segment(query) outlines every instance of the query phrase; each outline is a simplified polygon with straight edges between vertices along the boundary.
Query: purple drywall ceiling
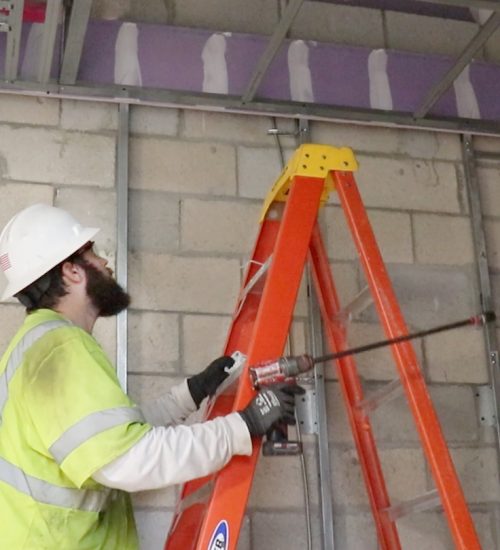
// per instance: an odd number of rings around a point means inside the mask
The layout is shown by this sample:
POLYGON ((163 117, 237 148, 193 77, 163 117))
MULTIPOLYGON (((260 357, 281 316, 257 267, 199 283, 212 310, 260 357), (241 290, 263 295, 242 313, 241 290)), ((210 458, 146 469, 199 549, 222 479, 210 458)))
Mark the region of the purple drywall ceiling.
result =
MULTIPOLYGON (((240 97, 245 91, 255 68, 268 42, 267 37, 232 33, 215 33, 211 31, 149 24, 139 24, 100 20, 89 23, 83 50, 77 84, 96 87, 134 84, 151 89, 214 93, 240 97)), ((336 45, 311 41, 286 40, 271 64, 257 91, 255 99, 320 104, 338 107, 385 110, 412 114, 421 105, 429 91, 455 62, 452 58, 336 45)), ((500 65, 472 62, 466 79, 458 86, 451 86, 429 113, 439 117, 475 118, 487 121, 500 121, 500 65)), ((26 66, 28 26, 23 31, 19 66, 26 66)), ((5 49, 5 33, 0 38, 0 52, 5 49)))

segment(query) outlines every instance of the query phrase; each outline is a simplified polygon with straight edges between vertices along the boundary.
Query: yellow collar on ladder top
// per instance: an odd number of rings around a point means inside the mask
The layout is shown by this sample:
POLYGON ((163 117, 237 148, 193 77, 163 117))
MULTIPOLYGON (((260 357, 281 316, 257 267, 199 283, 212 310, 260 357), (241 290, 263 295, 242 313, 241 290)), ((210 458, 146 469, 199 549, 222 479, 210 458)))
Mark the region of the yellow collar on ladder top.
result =
POLYGON ((264 219, 272 203, 276 201, 285 202, 287 198, 293 176, 306 176, 325 179, 325 186, 321 198, 321 206, 327 201, 330 192, 334 190, 334 184, 330 174, 332 170, 353 172, 359 168, 352 149, 345 147, 337 148, 332 146, 315 144, 302 144, 295 152, 266 197, 261 215, 260 222, 264 219))

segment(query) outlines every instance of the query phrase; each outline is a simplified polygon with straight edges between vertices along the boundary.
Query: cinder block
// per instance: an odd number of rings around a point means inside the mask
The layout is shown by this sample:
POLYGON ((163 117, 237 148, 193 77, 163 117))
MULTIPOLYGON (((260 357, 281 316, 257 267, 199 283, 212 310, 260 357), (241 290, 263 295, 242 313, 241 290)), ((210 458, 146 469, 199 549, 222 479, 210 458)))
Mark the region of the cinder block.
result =
MULTIPOLYGON (((444 266, 434 266, 394 264, 390 264, 386 266, 402 312, 411 330, 421 330, 470 316, 470 312, 476 309, 474 282, 475 274, 472 269, 466 268, 461 269, 444 266), (458 295, 461 300, 456 300, 458 295)), ((373 306, 364 313, 362 318, 366 320, 375 318, 373 306)))
POLYGON ((486 220, 484 225, 488 263, 489 267, 496 270, 500 270, 500 221, 494 220, 486 220))
MULTIPOLYGON (((426 491, 426 479, 425 462, 422 452, 417 449, 382 449, 379 454, 389 494, 393 499, 406 500, 419 496, 426 491)), ((333 496, 335 504, 341 509, 348 509, 353 506, 358 507, 367 507, 369 502, 356 451, 354 449, 334 451, 332 458, 333 496)))
MULTIPOLYGON (((370 414, 370 418, 377 442, 394 445, 414 445, 420 441, 414 420, 409 408, 406 398, 402 390, 397 397, 381 405, 374 411, 370 414)), ((376 386, 372 385, 365 390, 365 397, 370 396, 371 392, 383 387, 379 385, 376 386)))
POLYGON ((500 217, 500 189, 498 183, 500 179, 500 169, 495 166, 479 166, 477 169, 477 175, 479 187, 479 193, 481 201, 481 206, 483 215, 500 217))
POLYGON ((179 243, 179 200, 171 195, 160 192, 131 190, 129 196, 129 249, 157 253, 172 252, 178 249, 179 243))
POLYGON ((179 110, 170 108, 160 107, 153 107, 139 105, 130 107, 130 127, 131 133, 136 134, 168 136, 177 136, 179 125, 179 110))
POLYGON ((177 377, 158 375, 132 374, 127 378, 128 392, 132 400, 140 406, 141 404, 158 398, 168 392, 173 385, 180 383, 183 379, 183 377, 177 377))
POLYGON ((474 392, 473 388, 467 386, 443 385, 443 386, 430 386, 430 395, 436 411, 447 442, 471 442, 478 440, 478 421, 476 411, 474 392))
POLYGON ((144 550, 163 550, 165 543, 167 533, 174 515, 173 510, 164 509, 160 510, 156 509, 136 509, 134 512, 138 531, 140 548, 144 550))
MULTIPOLYGON (((345 404, 339 383, 330 381, 327 381, 325 388, 326 394, 327 417, 326 419, 328 430, 328 439, 335 444, 345 444, 353 446, 354 442, 352 432, 348 422, 345 404)), ((331 368, 329 365, 326 365, 325 371, 331 368)))
POLYGON ((495 448, 482 447, 484 448, 461 448, 451 449, 452 457, 468 503, 491 502, 500 500, 500 486, 497 456, 495 448))
POLYGON ((242 146, 237 148, 238 166, 238 192, 241 197, 256 198, 264 200, 270 190, 282 172, 282 167, 279 154, 277 148, 266 148, 246 147, 242 146))
POLYGON ((400 13, 391 11, 387 11, 385 15, 387 38, 387 47, 391 49, 423 53, 458 56, 476 33, 478 28, 477 24, 469 22, 400 13))
MULTIPOLYGON (((251 539, 253 544, 251 548, 271 548, 275 550, 302 550, 307 547, 307 531, 303 512, 299 513, 290 512, 284 513, 259 512, 252 515, 252 521, 251 525, 252 531, 251 539)), ((321 544, 320 540, 313 538, 312 548, 320 548, 321 544)))
POLYGON ((249 254, 253 247, 259 227, 259 217, 261 206, 254 203, 245 202, 209 201, 204 201, 193 199, 187 199, 181 202, 181 249, 186 250, 235 254, 249 254))
POLYGON ((55 184, 84 185, 100 187, 112 187, 114 183, 115 149, 115 138, 96 134, 23 127, 18 129, 2 125, 0 133, 0 151, 4 172, 4 176, 16 180, 55 184))
POLYGON ((177 315, 153 312, 130 311, 128 331, 129 372, 177 372, 179 359, 179 320, 177 315))
POLYGON ((0 194, 2 207, 0 213, 0 232, 11 218, 21 210, 33 204, 40 203, 44 203, 49 205, 53 205, 54 188, 47 185, 42 185, 19 183, 2 183, 0 186, 0 194))
POLYGON ((227 31, 271 35, 278 21, 277 5, 271 0, 257 0, 249 4, 244 0, 207 0, 201 4, 196 0, 184 0, 176 3, 174 23, 179 26, 198 27, 212 29, 220 31, 227 31))
POLYGON ((306 327, 304 321, 298 320, 294 320, 292 323, 289 335, 290 340, 290 351, 292 355, 298 355, 305 352, 308 348, 306 341, 306 327))
POLYGON ((314 40, 374 48, 384 48, 384 37, 382 11, 373 9, 362 9, 346 6, 336 6, 319 2, 309 2, 303 5, 291 27, 291 37, 307 40, 314 40))
POLYGON ((398 530, 403 548, 411 550, 419 550, 425 548, 436 550, 450 550, 454 547, 444 514, 440 512, 426 512, 410 514, 398 520, 398 530))
POLYGON ((59 188, 56 190, 55 205, 68 211, 77 218, 80 223, 87 226, 100 228, 102 230, 96 235, 97 251, 108 258, 114 258, 116 245, 116 221, 117 217, 115 192, 111 190, 104 190, 73 188, 59 188))
POLYGON ((180 491, 180 486, 173 486, 162 489, 143 491, 132 493, 132 502, 135 510, 144 510, 146 509, 153 508, 157 509, 163 507, 174 507, 178 499, 178 495, 180 491))
POLYGON ((490 152, 498 154, 500 145, 500 141, 498 137, 482 136, 475 136, 473 143, 475 151, 482 152, 490 152))
POLYGON ((249 506, 253 509, 259 509, 286 510, 292 508, 302 509, 304 502, 304 490, 300 457, 261 457, 258 463, 255 475, 249 502, 249 506))
POLYGON ((16 303, 8 304, 0 304, 0 312, 1 326, 2 328, 0 332, 0 358, 6 350, 11 340, 23 323, 25 318, 25 310, 23 306, 22 307, 16 299, 16 303))
POLYGON ((135 308, 142 309, 215 313, 231 313, 238 293, 240 280, 239 265, 236 260, 228 260, 220 258, 192 258, 169 255, 155 255, 148 253, 133 253, 130 257, 130 276, 129 289, 134 298, 135 308))
POLYGON ((484 384, 488 383, 488 364, 482 331, 476 331, 469 328, 463 328, 434 335, 424 340, 427 362, 427 370, 430 380, 435 382, 484 384))
POLYGON ((403 160, 364 156, 358 155, 359 170, 355 175, 365 207, 373 207, 434 212, 460 213, 460 206, 457 190, 457 178, 454 164, 445 162, 421 160, 403 160))
MULTIPOLYGON (((368 380, 385 380, 390 381, 399 378, 395 361, 391 352, 390 347, 384 347, 359 354, 353 357, 359 372, 363 379, 368 380)), ((354 322, 347 325, 347 338, 349 347, 356 347, 386 339, 385 335, 380 324, 354 322)), ((417 356, 417 360, 422 364, 422 358, 421 343, 417 340, 412 343, 417 356)))
POLYGON ((339 302, 341 307, 346 307, 359 293, 360 289, 358 281, 359 277, 358 268, 354 262, 342 262, 336 261, 330 264, 331 266, 332 275, 338 296, 339 302))
POLYGON ((183 368, 184 372, 189 375, 195 374, 201 371, 213 360, 223 354, 226 337, 230 323, 230 317, 207 315, 182 315, 183 368))
POLYGON ((461 161, 461 147, 459 138, 453 134, 438 133, 404 129, 405 130, 354 125, 312 121, 311 127, 312 142, 328 144, 337 147, 349 147, 354 150, 356 156, 363 153, 378 153, 408 157, 413 159, 444 160, 461 161))
POLYGON ((46 98, 32 97, 17 95, 2 94, 0 105, 0 120, 4 123, 9 123, 50 126, 57 126, 59 123, 59 100, 46 98))
POLYGON ((352 514, 335 517, 335 528, 334 532, 335 540, 335 544, 340 548, 347 550, 375 550, 377 543, 377 534, 372 514, 361 513, 359 514, 352 514))
POLYGON ((117 344, 116 325, 116 317, 110 317, 108 318, 100 318, 98 319, 94 328, 93 335, 98 342, 103 348, 112 364, 116 367, 116 348, 117 344))
MULTIPOLYGON (((215 140, 219 142, 242 143, 265 146, 272 148, 276 147, 275 138, 267 133, 274 126, 270 118, 266 116, 231 114, 193 110, 184 110, 183 115, 184 124, 181 133, 183 138, 209 140, 215 140)), ((295 121, 288 119, 277 119, 278 130, 291 133, 295 131, 295 121)), ((286 136, 279 136, 283 147, 295 147, 295 138, 286 136)))
POLYGON ((135 189, 217 195, 234 195, 236 190, 236 178, 235 153, 234 148, 229 145, 185 142, 154 138, 148 138, 137 137, 131 139, 130 148, 130 186, 135 189))
MULTIPOLYGON (((368 214, 378 244, 384 260, 388 262, 413 263, 413 257, 410 216, 405 213, 371 210, 368 214)), ((356 250, 351 232, 348 228, 341 208, 328 206, 325 210, 326 230, 326 243, 328 255, 334 259, 349 260, 358 259, 358 254, 356 250)))
MULTIPOLYGON (((471 388, 464 386, 440 386, 429 388, 432 401, 439 421, 447 441, 474 442, 478 437, 477 431, 478 427, 473 392, 471 388)), ((371 414, 372 423, 378 441, 386 443, 393 443, 397 442, 403 444, 420 442, 413 417, 406 398, 402 393, 400 397, 383 404, 371 414)), ((365 396, 371 395, 367 389, 365 396)))
POLYGON ((413 214, 416 258, 419 263, 454 265, 462 265, 472 263, 474 258, 471 223, 468 218, 419 214, 413 214))
POLYGON ((118 106, 113 103, 100 103, 93 101, 68 100, 61 100, 61 127, 65 129, 83 131, 109 131, 116 130, 118 125, 118 106))

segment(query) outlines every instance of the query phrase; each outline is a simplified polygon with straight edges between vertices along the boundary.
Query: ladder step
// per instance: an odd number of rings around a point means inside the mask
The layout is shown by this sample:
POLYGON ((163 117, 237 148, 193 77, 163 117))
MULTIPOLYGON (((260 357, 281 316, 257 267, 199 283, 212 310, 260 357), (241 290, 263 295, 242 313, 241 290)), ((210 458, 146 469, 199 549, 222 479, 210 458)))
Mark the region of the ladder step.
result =
MULTIPOLYGON (((242 291, 240 300, 239 305, 234 315, 234 319, 238 316, 242 309, 245 302, 246 298, 255 286, 268 270, 271 264, 272 259, 272 255, 270 255, 248 282, 242 291)), ((249 262, 252 263, 252 261, 249 262)))
POLYGON ((400 379, 398 378, 389 383, 377 390, 373 392, 367 397, 356 404, 356 408, 364 411, 368 413, 373 411, 381 405, 390 401, 398 397, 403 394, 403 388, 400 379))
POLYGON ((340 310, 335 317, 335 321, 336 320, 344 322, 348 322, 352 320, 356 315, 362 312, 367 308, 373 303, 373 297, 371 293, 370 289, 367 285, 365 288, 361 290, 355 298, 346 306, 340 310))
POLYGON ((391 521, 394 521, 402 517, 412 513, 422 512, 427 510, 436 508, 440 506, 441 502, 438 491, 435 489, 408 501, 396 504, 383 510, 388 516, 391 521))

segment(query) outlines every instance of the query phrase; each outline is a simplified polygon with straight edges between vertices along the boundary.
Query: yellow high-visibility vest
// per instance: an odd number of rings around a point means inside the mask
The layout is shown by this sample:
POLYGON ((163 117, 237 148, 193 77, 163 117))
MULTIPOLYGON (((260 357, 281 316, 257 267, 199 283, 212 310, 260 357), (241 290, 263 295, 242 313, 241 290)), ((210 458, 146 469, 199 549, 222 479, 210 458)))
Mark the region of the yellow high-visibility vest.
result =
POLYGON ((30 314, 10 344, 0 363, 0 548, 12 550, 132 550, 138 547, 137 535, 129 495, 100 485, 92 479, 92 474, 130 449, 151 427, 143 418, 140 410, 121 389, 113 367, 100 346, 93 337, 52 310, 42 309, 30 314))

